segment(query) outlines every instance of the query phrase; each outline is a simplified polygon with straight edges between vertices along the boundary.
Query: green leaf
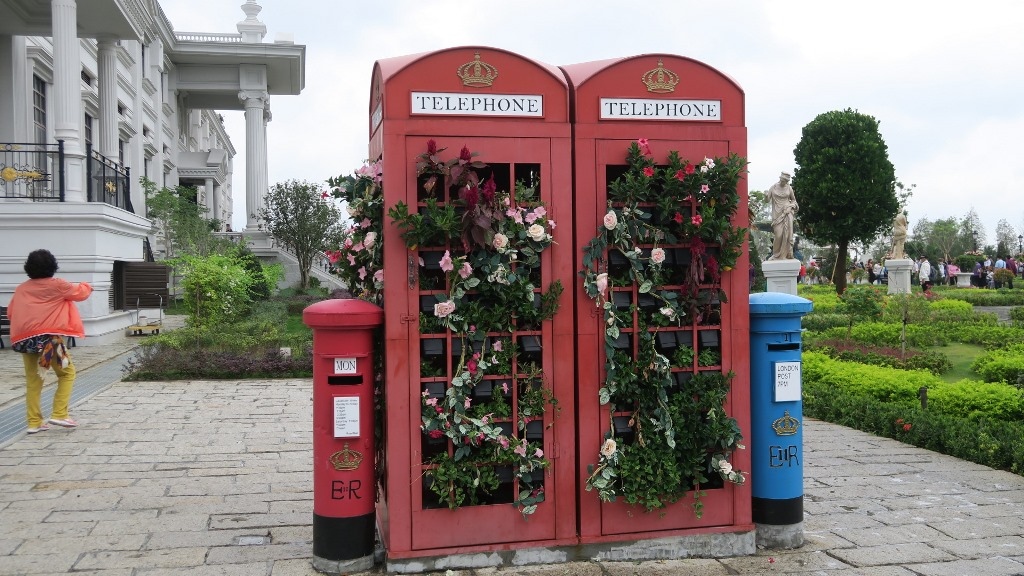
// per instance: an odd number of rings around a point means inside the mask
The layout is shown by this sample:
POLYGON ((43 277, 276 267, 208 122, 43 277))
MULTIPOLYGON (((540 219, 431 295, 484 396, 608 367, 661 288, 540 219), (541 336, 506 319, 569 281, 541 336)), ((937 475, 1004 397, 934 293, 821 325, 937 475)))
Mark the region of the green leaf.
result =
POLYGON ((640 293, 649 293, 653 287, 653 282, 649 280, 646 280, 639 286, 638 291, 640 293))

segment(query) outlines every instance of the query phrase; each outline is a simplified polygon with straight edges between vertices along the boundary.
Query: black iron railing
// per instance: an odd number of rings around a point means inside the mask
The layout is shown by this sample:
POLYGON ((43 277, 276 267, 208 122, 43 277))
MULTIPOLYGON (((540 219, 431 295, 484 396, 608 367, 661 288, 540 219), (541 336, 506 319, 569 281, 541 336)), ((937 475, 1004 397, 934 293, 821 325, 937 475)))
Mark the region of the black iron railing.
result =
POLYGON ((130 169, 100 154, 87 145, 86 150, 87 164, 87 200, 91 202, 103 202, 123 209, 130 212, 134 212, 130 197, 130 169))
POLYGON ((61 139, 55 144, 21 143, 0 143, 0 198, 15 198, 36 201, 52 201, 63 202, 65 194, 64 171, 64 143, 61 139))

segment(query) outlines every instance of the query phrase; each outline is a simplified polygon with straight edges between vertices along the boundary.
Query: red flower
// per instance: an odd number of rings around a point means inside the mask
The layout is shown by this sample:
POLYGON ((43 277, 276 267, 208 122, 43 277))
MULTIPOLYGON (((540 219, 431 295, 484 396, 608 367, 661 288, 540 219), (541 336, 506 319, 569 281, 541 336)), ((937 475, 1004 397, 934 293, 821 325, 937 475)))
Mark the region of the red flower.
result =
POLYGON ((678 170, 675 175, 675 178, 680 181, 682 181, 685 179, 685 175, 683 170, 678 170))
POLYGON ((466 162, 471 161, 472 156, 470 150, 465 145, 460 152, 460 160, 466 162))
POLYGON ((896 420, 896 424, 903 424, 904 422, 905 421, 901 418, 900 418, 896 420))
POLYGON ((434 439, 437 439, 443 437, 444 435, 443 431, 439 430, 433 430, 429 432, 429 436, 434 439))
POLYGON ((699 214, 695 215, 691 218, 692 225, 699 226, 702 224, 702 216, 699 214))
POLYGON ((481 192, 484 202, 489 204, 493 202, 496 190, 496 184, 492 175, 485 183, 481 192))
POLYGON ((689 175, 694 173, 695 172, 695 168, 692 164, 688 163, 684 166, 684 168, 685 174, 689 175))
POLYGON ((477 371, 478 367, 476 361, 471 359, 472 360, 467 361, 466 366, 471 375, 475 375, 477 371))
POLYGON ((639 147, 642 154, 646 156, 651 156, 652 152, 649 146, 649 141, 645 138, 641 138, 636 141, 639 147))
POLYGON ((654 171, 653 167, 649 166, 647 166, 643 168, 643 174, 647 177, 651 177, 654 175, 654 171))
POLYGON ((466 204, 467 208, 471 210, 477 205, 479 198, 478 188, 475 186, 467 186, 462 189, 462 199, 466 204))
POLYGON ((427 154, 431 156, 436 155, 437 151, 437 145, 435 139, 430 139, 427 143, 427 154))
POLYGON ((674 217, 673 218, 674 221, 678 224, 682 224, 684 219, 684 218, 682 214, 678 212, 676 212, 674 217))
POLYGON ((327 199, 330 195, 328 192, 324 191, 321 195, 322 199, 327 199))
POLYGON ((905 424, 904 423, 903 430, 906 431, 910 431, 912 427, 913 426, 909 423, 905 424))

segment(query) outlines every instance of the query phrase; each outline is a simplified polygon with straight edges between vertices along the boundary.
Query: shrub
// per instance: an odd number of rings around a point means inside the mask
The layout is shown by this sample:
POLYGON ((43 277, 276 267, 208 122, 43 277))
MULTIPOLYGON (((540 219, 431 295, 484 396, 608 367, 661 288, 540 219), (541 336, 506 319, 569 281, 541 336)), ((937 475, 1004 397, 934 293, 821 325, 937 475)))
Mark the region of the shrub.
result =
MULTIPOLYGON (((894 323, 872 322, 855 325, 849 332, 849 339, 855 341, 877 346, 900 347, 903 325, 894 323)), ((943 326, 928 324, 907 324, 906 329, 906 345, 913 348, 924 348, 946 345, 949 341, 949 336, 942 330, 943 326)), ((847 339, 847 330, 839 328, 831 328, 820 333, 820 337, 826 339, 847 339)))
POLYGON ((806 348, 826 354, 832 358, 876 366, 881 366, 906 370, 926 370, 939 376, 952 368, 952 363, 945 355, 937 351, 908 349, 905 352, 898 348, 874 346, 838 340, 823 340, 815 342, 806 348))
POLYGON ((945 414, 965 418, 991 418, 1001 420, 1013 420, 1018 421, 1024 418, 1024 391, 1002 383, 981 382, 970 380, 963 380, 956 383, 936 386, 928 391, 928 408, 945 414))
POLYGON ((1014 326, 1020 327, 1024 327, 1024 307, 1017 307, 1010 310, 1010 317, 1012 322, 1014 326))
POLYGON ((839 390, 851 395, 862 395, 885 401, 911 405, 917 402, 919 389, 923 386, 932 386, 941 381, 925 371, 906 371, 867 365, 833 359, 824 354, 815 352, 805 352, 803 356, 802 369, 804 382, 808 384, 820 385, 839 390))
POLYGON ((1014 344, 1007 347, 990 351, 978 357, 972 365, 972 370, 979 374, 985 382, 1003 382, 1018 386, 1024 386, 1024 344, 1014 344))
POLYGON ((845 328, 849 323, 849 316, 839 313, 816 313, 816 312, 804 316, 802 319, 802 327, 807 330, 817 332, 840 327, 845 328))
POLYGON ((1024 327, 1006 326, 999 325, 994 321, 990 324, 945 324, 937 325, 938 329, 948 330, 954 341, 964 343, 981 345, 989 349, 997 349, 1011 344, 1024 343, 1024 327))
POLYGON ((1013 290, 999 290, 957 289, 943 292, 943 297, 966 301, 976 306, 1019 306, 1024 305, 1024 290, 1015 289, 1013 290))
POLYGON ((929 313, 930 320, 942 322, 965 322, 976 321, 976 315, 971 304, 961 300, 949 299, 944 299, 946 298, 930 302, 929 313))
POLYGON ((804 411, 805 415, 847 426, 987 466, 1020 474, 1024 473, 1024 425, 1017 422, 983 418, 973 420, 940 413, 934 409, 924 410, 914 405, 897 405, 865 395, 851 395, 844 391, 814 382, 807 382, 804 395, 804 411))
POLYGON ((172 261, 174 268, 183 278, 182 284, 184 293, 183 302, 189 315, 187 324, 195 326, 220 324, 242 317, 249 309, 251 302, 249 291, 253 280, 244 267, 233 257, 217 254, 204 257, 185 255, 172 261))

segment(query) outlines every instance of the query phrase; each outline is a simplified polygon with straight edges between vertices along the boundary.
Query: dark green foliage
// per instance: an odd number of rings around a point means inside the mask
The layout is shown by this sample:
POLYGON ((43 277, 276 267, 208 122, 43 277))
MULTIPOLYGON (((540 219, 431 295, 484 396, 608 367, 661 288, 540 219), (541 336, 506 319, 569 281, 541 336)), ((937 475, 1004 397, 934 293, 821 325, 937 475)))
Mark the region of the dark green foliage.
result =
MULTIPOLYGON (((798 214, 801 229, 805 236, 819 245, 836 245, 840 254, 846 254, 851 240, 869 243, 890 224, 899 207, 894 167, 888 157, 887 147, 879 132, 879 122, 871 116, 849 109, 841 111, 832 111, 821 114, 803 128, 801 139, 793 151, 797 166, 792 182, 800 207, 798 214)), ((834 276, 837 292, 845 291, 846 262, 841 258, 834 276)))
POLYGON ((804 349, 825 353, 832 358, 876 366, 881 366, 906 370, 924 369, 938 376, 952 369, 952 364, 948 358, 940 352, 929 350, 913 350, 909 349, 904 352, 899 348, 867 345, 835 339, 833 340, 820 340, 804 349))
POLYGON ((923 410, 912 404, 896 404, 862 395, 853 395, 829 386, 807 385, 804 396, 804 415, 861 430, 987 466, 1020 474, 1024 473, 1024 424, 1018 421, 1009 421, 990 418, 967 418, 943 414, 933 410, 923 410))

